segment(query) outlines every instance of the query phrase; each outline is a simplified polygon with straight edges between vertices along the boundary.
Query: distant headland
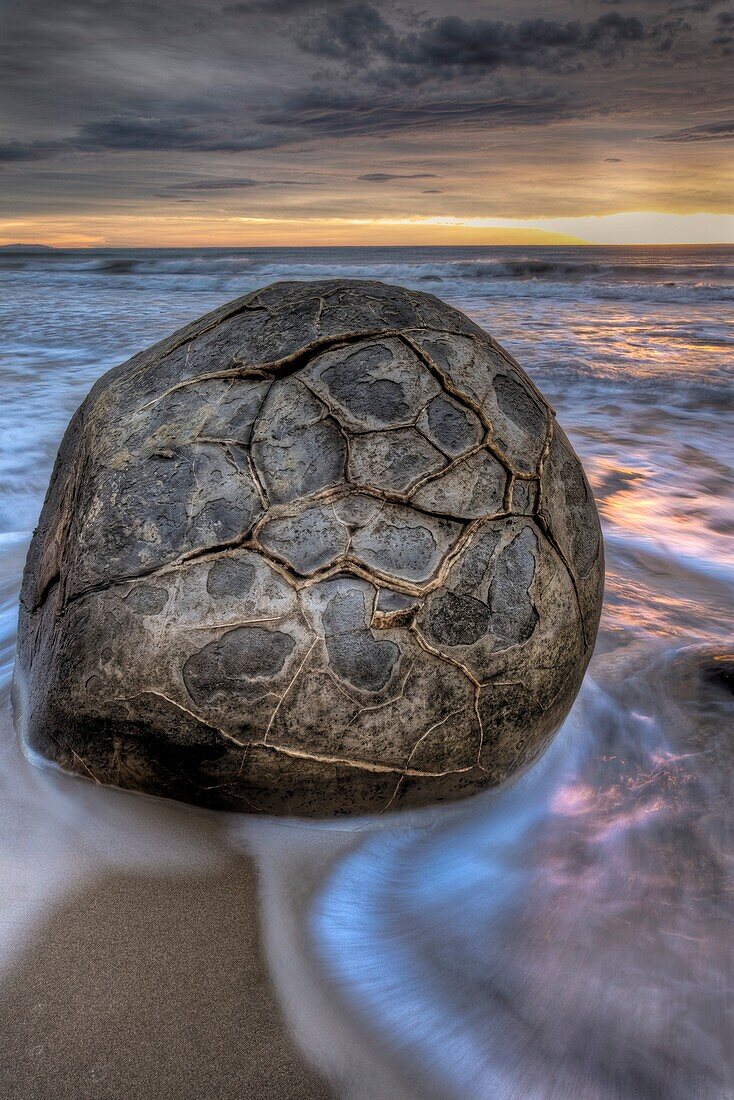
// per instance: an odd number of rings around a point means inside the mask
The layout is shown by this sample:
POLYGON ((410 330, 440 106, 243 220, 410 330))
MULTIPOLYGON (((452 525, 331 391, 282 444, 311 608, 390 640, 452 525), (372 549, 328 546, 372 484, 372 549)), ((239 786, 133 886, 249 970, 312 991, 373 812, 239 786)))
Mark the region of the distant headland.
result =
POLYGON ((50 252, 55 250, 52 246, 43 244, 12 243, 8 244, 0 245, 0 251, 4 252, 25 253, 31 253, 50 252))

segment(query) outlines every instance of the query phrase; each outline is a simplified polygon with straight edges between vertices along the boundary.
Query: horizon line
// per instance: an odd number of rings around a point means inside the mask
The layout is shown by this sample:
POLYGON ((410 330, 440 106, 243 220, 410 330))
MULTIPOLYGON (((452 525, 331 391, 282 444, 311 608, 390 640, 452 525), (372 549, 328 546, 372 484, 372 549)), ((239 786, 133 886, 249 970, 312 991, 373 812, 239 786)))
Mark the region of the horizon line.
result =
POLYGON ((599 248, 618 249, 641 248, 734 248, 734 241, 662 242, 648 241, 624 242, 598 242, 578 240, 566 242, 552 242, 520 241, 511 243, 495 242, 461 242, 457 244, 401 242, 382 244, 349 243, 318 245, 298 243, 290 244, 177 244, 118 244, 114 243, 94 244, 48 244, 44 242, 18 242, 0 243, 0 252, 17 253, 80 251, 132 250, 159 251, 182 251, 199 250, 224 251, 239 250, 258 251, 293 250, 332 251, 342 249, 386 250, 401 248, 435 250, 481 248, 486 249, 508 249, 525 248, 548 249, 578 249, 599 248))

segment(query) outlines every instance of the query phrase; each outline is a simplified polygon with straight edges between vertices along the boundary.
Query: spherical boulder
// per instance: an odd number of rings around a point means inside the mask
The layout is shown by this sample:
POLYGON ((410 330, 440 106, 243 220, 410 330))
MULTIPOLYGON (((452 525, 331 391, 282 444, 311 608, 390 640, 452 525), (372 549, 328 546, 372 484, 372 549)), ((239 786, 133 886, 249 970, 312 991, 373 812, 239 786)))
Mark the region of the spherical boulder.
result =
POLYGON ((76 413, 62 444, 24 573, 14 699, 18 725, 30 750, 94 780, 219 808, 314 816, 389 810, 467 796, 527 766, 546 746, 573 702, 593 647, 602 598, 603 564, 598 515, 580 463, 545 400, 510 355, 463 314, 429 295, 365 280, 275 284, 212 312, 102 377, 76 413))

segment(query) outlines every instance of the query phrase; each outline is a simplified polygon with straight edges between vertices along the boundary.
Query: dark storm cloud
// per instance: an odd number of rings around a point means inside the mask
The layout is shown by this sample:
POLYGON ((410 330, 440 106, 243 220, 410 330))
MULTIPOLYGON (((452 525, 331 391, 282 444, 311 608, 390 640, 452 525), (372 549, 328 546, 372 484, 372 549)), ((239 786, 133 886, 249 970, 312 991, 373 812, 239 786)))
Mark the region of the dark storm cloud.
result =
POLYGON ((200 154, 236 154, 283 148, 303 141, 389 134, 406 129, 507 127, 588 117, 593 96, 578 74, 587 68, 611 70, 627 51, 671 50, 682 21, 660 19, 647 27, 635 14, 606 11, 584 21, 547 18, 492 20, 411 12, 393 3, 350 0, 241 0, 226 4, 212 0, 149 0, 130 0, 124 6, 112 0, 78 0, 73 9, 61 10, 56 0, 14 0, 0 83, 16 85, 15 126, 0 147, 1 162, 37 161, 68 153, 200 154), (54 88, 54 135, 38 137, 22 122, 47 95, 48 86, 54 88), (525 71, 512 86, 509 75, 522 69, 559 77, 555 87, 533 88, 525 71), (333 63, 330 72, 313 73, 314 57, 333 63), (258 63, 263 41, 281 60, 274 63, 266 52, 258 63))
POLYGON ((24 142, 13 141, 0 146, 0 162, 40 159, 58 153, 73 151, 90 152, 158 152, 165 151, 220 152, 231 153, 272 148, 282 143, 282 135, 270 131, 238 132, 227 127, 227 123, 201 125, 189 119, 118 116, 111 118, 88 121, 81 125, 75 135, 52 142, 24 142))
POLYGON ((686 36, 692 29, 692 25, 680 16, 675 18, 662 19, 649 25, 647 35, 657 53, 668 53, 672 51, 678 41, 686 36))
POLYGON ((28 161, 45 159, 53 155, 63 147, 63 143, 55 142, 36 142, 24 143, 16 140, 0 145, 0 163, 9 163, 21 161, 28 161))
MULTIPOLYGON (((552 211, 588 202, 582 179, 589 163, 600 167, 600 149, 622 154, 629 172, 605 172, 611 209, 631 201, 631 180, 649 179, 649 159, 658 156, 673 193, 682 177, 674 162, 693 152, 693 142, 708 142, 707 157, 714 164, 714 143, 726 137, 718 121, 728 109, 724 81, 717 83, 734 29, 724 5, 702 0, 585 0, 491 0, 369 0, 73 0, 4 0, 0 52, 0 150, 5 208, 12 213, 99 209, 142 210, 151 197, 218 208, 241 191, 253 213, 357 214, 405 210, 405 194, 420 194, 421 179, 448 181, 441 210, 450 215, 552 211), (639 138, 652 133, 668 144, 666 159, 639 138), (64 178, 51 180, 57 166, 64 178)), ((721 193, 723 170, 718 164, 695 194, 721 193)))
POLYGON ((621 4, 633 3, 637 6, 664 9, 671 12, 679 13, 690 12, 705 13, 726 3, 731 0, 680 0, 680 2, 671 2, 671 0, 599 0, 603 4, 617 7, 621 4))
MULTIPOLYGON (((250 118, 247 131, 235 119, 207 120, 205 124, 182 118, 146 118, 123 116, 84 122, 75 135, 52 142, 30 142, 12 141, 0 146, 0 163, 39 160, 66 153, 142 153, 157 154, 169 152, 234 154, 279 148, 313 139, 387 134, 403 130, 450 127, 519 126, 583 116, 583 106, 572 104, 571 99, 543 86, 535 89, 526 84, 510 91, 487 88, 483 96, 459 91, 451 96, 403 99, 400 95, 375 96, 373 90, 357 88, 343 93, 333 87, 311 87, 283 98, 276 110, 250 118)), ((389 174, 372 174, 380 181, 389 174)))
MULTIPOLYGON (((463 79, 461 70, 479 65, 469 41, 476 24, 460 20, 422 20, 414 37, 389 27, 389 64, 397 74, 377 95, 370 74, 329 73, 315 84, 312 55, 302 49, 306 29, 329 19, 337 20, 336 48, 360 53, 365 42, 375 44, 387 22, 374 5, 326 0, 255 0, 221 7, 204 0, 174 6, 155 0, 146 5, 134 0, 122 7, 107 0, 79 0, 72 19, 46 0, 27 0, 28 20, 17 18, 6 52, 7 64, 0 77, 24 89, 13 115, 16 127, 0 146, 0 161, 7 165, 75 154, 135 154, 139 159, 174 154, 237 154, 284 148, 298 143, 395 133, 402 130, 524 125, 580 115, 587 107, 571 108, 574 95, 551 88, 533 90, 525 78, 518 88, 483 86, 463 79), (419 83, 431 87, 431 58, 457 27, 463 42, 452 74, 443 63, 437 64, 437 83, 452 85, 439 94, 405 90, 412 68, 419 83), (23 122, 50 84, 57 90, 53 137, 24 136, 31 129, 23 122), (280 66, 258 69, 259 34, 271 36, 269 48, 283 54, 280 66), (302 22, 273 18, 277 8, 305 14, 302 22)), ((479 45, 483 64, 488 60, 490 28, 502 28, 504 57, 522 49, 540 62, 540 51, 560 34, 568 47, 604 49, 635 24, 606 16, 592 24, 481 24, 485 35, 479 45)), ((405 18, 390 4, 381 5, 392 19, 405 18)))
POLYGON ((265 188, 273 186, 302 186, 304 182, 290 179, 279 179, 261 180, 245 177, 237 178, 223 178, 199 180, 190 182, 184 182, 172 185, 168 190, 175 191, 210 191, 265 188))
POLYGON ((715 21, 716 32, 712 41, 714 45, 720 48, 725 55, 729 56, 734 48, 734 12, 726 11, 718 14, 715 21))
POLYGON ((734 139, 734 120, 729 120, 686 128, 648 138, 647 140, 663 142, 698 142, 730 140, 734 139))
POLYGON ((182 150, 235 152, 269 147, 276 141, 275 136, 257 132, 234 134, 225 121, 218 125, 210 123, 204 126, 186 118, 129 117, 120 116, 86 123, 80 127, 77 137, 71 140, 75 147, 84 150, 182 150))
POLYGON ((281 108, 265 117, 263 121, 276 126, 292 125, 303 138, 317 136, 335 138, 384 135, 405 130, 479 128, 529 125, 581 116, 584 109, 549 89, 524 87, 513 92, 499 93, 489 87, 483 96, 462 91, 450 97, 429 96, 423 99, 412 96, 405 98, 398 95, 377 96, 369 89, 338 93, 328 88, 316 88, 287 98, 281 108))
POLYGON ((627 44, 641 42, 646 34, 643 25, 638 18, 611 11, 585 24, 579 21, 562 22, 540 18, 511 23, 482 19, 468 20, 456 15, 426 20, 418 31, 401 31, 384 19, 378 9, 363 0, 323 14, 304 37, 302 46, 313 53, 361 66, 378 61, 388 66, 393 79, 401 79, 408 83, 423 79, 491 71, 501 67, 521 67, 553 72, 583 65, 590 54, 603 63, 620 55, 627 44))
POLYGON ((388 173, 369 173, 356 177, 360 180, 374 182, 385 182, 400 179, 405 179, 409 180, 418 179, 429 179, 436 178, 435 173, 414 173, 410 174, 388 173))
POLYGON ((286 14, 299 14, 317 6, 322 7, 327 2, 335 6, 345 0, 245 0, 245 2, 227 4, 222 9, 223 14, 230 14, 248 16, 256 15, 275 16, 286 14))

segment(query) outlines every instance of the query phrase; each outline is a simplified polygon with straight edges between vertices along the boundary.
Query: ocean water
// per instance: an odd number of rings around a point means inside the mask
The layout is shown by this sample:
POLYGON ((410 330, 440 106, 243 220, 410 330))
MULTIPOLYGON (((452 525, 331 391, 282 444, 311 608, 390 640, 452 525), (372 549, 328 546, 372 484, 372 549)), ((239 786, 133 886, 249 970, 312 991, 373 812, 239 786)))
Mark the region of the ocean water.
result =
MULTIPOLYGON (((6 711, 20 573, 62 430, 93 381, 111 366, 221 302, 278 279, 367 276, 432 292, 463 309, 510 350, 549 398, 587 469, 602 517, 607 555, 605 607, 595 656, 572 714, 542 762, 516 784, 462 806, 378 828, 288 829, 230 817, 221 827, 233 845, 247 848, 261 867, 263 919, 270 930, 273 974, 293 1036, 341 1095, 366 1100, 431 1097, 503 1100, 723 1100, 734 1096, 734 904, 732 876, 734 849, 734 388, 732 371, 734 248, 165 250, 0 253, 0 379, 0 702, 6 711), (287 886, 308 865, 306 893, 287 886)), ((2 750, 5 805, 0 867, 18 894, 0 931, 9 956, 65 882, 66 853, 91 828, 109 859, 145 860, 150 850, 152 803, 127 795, 123 815, 113 792, 27 770, 5 724, 2 750), (18 823, 33 821, 23 832, 23 861, 17 855, 18 823)), ((202 859, 198 840, 183 847, 153 844, 158 862, 202 859)))

